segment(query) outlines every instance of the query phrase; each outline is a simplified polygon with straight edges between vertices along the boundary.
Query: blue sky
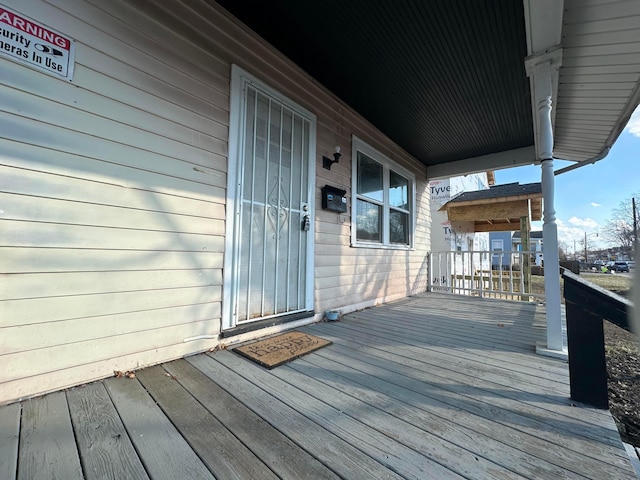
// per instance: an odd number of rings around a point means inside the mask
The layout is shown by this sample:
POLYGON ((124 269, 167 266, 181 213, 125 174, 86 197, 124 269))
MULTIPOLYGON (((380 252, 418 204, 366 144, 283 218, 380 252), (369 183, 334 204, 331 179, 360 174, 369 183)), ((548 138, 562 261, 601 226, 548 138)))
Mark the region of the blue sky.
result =
MULTIPOLYGON (((569 253, 573 253, 574 239, 577 250, 583 249, 584 234, 603 232, 607 221, 612 218, 612 210, 618 207, 621 202, 640 192, 640 107, 632 116, 626 128, 618 138, 607 157, 594 164, 581 167, 555 177, 556 196, 555 201, 559 242, 564 242, 569 253)), ((537 165, 528 166, 495 171, 496 184, 516 182, 525 183, 539 182, 541 178, 541 167, 537 165)), ((588 240, 589 248, 611 246, 599 236, 590 235, 588 240)), ((575 162, 554 160, 554 171, 575 162)), ((533 222, 532 229, 537 230, 542 229, 542 222, 533 222)))

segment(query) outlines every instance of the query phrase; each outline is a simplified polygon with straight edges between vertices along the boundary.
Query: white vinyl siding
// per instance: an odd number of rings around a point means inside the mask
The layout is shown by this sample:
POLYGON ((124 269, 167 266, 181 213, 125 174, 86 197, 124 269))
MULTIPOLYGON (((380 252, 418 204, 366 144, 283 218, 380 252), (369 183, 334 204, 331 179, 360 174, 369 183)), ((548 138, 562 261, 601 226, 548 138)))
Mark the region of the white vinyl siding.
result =
POLYGON ((195 50, 185 40, 156 25, 158 38, 151 38, 139 28, 150 21, 128 1, 92 2, 22 0, 10 2, 6 6, 75 38, 77 44, 75 74, 71 83, 0 58, 0 194, 1 222, 0 335, 1 339, 0 402, 47 391, 209 348, 220 329, 224 245, 228 87, 222 78, 229 73, 226 67, 218 73, 203 71, 187 52, 195 50))
POLYGON ((315 204, 320 205, 320 188, 327 184, 351 191, 350 145, 353 133, 418 179, 415 183, 413 250, 351 248, 352 205, 344 215, 315 208, 313 215, 315 242, 313 308, 319 314, 330 307, 351 310, 425 291, 427 281, 426 258, 430 236, 429 194, 423 166, 213 2, 202 0, 175 0, 171 2, 133 2, 125 0, 2 0, 6 6, 76 39, 76 58, 73 82, 61 80, 0 57, 0 302, 0 403, 77 384, 216 347, 221 329, 226 229, 230 83, 231 65, 235 63, 317 116, 315 204), (331 170, 322 169, 322 155, 330 155, 339 144, 344 156, 331 170))

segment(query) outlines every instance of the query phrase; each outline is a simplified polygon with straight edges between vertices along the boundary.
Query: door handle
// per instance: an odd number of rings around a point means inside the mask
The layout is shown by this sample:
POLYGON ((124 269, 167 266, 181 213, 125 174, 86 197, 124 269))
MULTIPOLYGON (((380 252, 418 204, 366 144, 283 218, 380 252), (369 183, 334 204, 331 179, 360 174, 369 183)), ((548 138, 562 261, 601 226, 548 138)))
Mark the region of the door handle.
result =
POLYGON ((302 206, 303 213, 302 222, 302 231, 309 231, 310 229, 310 217, 309 208, 308 204, 304 203, 302 206))

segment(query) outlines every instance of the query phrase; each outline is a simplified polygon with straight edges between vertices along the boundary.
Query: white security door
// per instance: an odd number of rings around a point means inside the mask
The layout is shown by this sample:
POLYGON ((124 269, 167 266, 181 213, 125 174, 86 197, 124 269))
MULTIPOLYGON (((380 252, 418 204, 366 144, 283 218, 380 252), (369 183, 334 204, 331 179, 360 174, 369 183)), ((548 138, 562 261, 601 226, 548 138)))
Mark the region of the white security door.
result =
POLYGON ((315 127, 315 118, 244 74, 233 76, 236 82, 240 76, 242 87, 240 93, 236 164, 235 173, 235 199, 232 279, 234 284, 226 300, 231 302, 230 320, 224 323, 228 329, 241 323, 305 312, 313 309, 312 269, 313 265, 313 218, 313 131, 315 127))

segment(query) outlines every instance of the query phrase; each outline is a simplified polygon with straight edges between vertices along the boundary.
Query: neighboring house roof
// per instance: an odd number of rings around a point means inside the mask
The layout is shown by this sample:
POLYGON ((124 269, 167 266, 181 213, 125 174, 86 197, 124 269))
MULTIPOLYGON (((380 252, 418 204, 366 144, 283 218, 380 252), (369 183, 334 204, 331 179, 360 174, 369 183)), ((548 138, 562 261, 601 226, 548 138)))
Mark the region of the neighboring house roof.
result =
MULTIPOLYGON (((525 67, 525 57, 548 54, 554 59, 553 102, 555 157, 570 160, 594 160, 602 157, 622 131, 640 98, 640 2, 586 3, 582 0, 464 0, 450 1, 328 0, 320 2, 303 2, 299 0, 217 0, 221 4, 426 166, 429 179, 534 163, 535 158, 536 105, 532 105, 530 81, 525 67)), ((347 112, 342 118, 326 117, 322 121, 348 125, 352 120, 347 112)))
POLYGON ((518 197, 524 195, 528 197, 535 196, 542 193, 541 183, 519 184, 519 182, 491 186, 489 189, 463 192, 457 195, 448 202, 456 205, 465 202, 500 199, 508 199, 512 197, 518 197))
POLYGON ((473 221, 477 232, 504 231, 520 230, 520 219, 525 216, 534 221, 540 220, 542 216, 542 191, 540 183, 523 184, 513 183, 500 185, 495 185, 485 190, 464 192, 456 196, 442 206, 440 211, 446 211, 449 221, 473 221))
MULTIPOLYGON (((541 231, 531 231, 529 235, 529 239, 542 240, 543 238, 543 232, 541 231)), ((520 241, 521 239, 521 231, 517 231, 513 233, 512 239, 520 241)))

